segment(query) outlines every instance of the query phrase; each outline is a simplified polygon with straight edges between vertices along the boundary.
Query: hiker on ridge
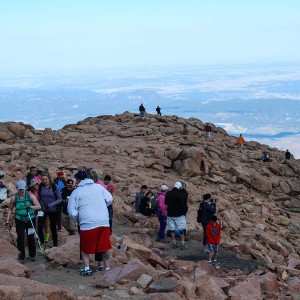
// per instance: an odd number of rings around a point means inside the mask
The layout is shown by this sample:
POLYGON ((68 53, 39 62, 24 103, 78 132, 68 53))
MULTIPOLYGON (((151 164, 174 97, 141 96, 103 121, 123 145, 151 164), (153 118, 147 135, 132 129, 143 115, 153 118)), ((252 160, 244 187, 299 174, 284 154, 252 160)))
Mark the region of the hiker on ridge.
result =
POLYGON ((209 139, 211 137, 211 133, 212 129, 211 125, 208 123, 206 123, 204 129, 206 135, 209 139))
POLYGON ((291 156, 291 154, 288 149, 287 149, 285 153, 285 158, 286 160, 290 160, 291 156))
POLYGON ((240 135, 236 140, 240 150, 242 150, 244 145, 245 141, 241 133, 240 135))
POLYGON ((139 105, 140 117, 144 117, 145 111, 146 111, 144 106, 142 102, 140 106, 139 105))
POLYGON ((157 115, 161 116, 161 109, 158 105, 156 109, 157 115))

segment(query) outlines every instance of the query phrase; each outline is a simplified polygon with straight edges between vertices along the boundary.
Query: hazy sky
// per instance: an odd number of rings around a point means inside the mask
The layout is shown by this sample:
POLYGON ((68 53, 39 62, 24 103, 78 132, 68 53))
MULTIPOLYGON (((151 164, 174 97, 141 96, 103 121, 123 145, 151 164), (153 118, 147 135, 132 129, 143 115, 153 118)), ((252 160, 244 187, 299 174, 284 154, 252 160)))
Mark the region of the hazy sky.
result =
POLYGON ((226 64, 278 62, 300 62, 300 0, 292 0, 162 0, 52 0, 48 1, 38 0, 0 0, 0 72, 9 72, 37 70, 41 71, 71 69, 83 69, 107 67, 201 64, 226 64))

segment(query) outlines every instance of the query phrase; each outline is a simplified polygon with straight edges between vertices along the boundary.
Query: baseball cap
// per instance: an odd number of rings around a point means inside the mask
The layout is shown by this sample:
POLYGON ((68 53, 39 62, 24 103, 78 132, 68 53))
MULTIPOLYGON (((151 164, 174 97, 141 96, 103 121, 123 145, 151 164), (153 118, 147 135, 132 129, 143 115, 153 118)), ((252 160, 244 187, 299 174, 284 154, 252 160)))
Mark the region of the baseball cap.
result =
POLYGON ((166 185, 162 185, 160 188, 161 191, 165 191, 168 190, 168 186, 166 185))
POLYGON ((74 181, 71 179, 67 179, 66 182, 66 186, 73 186, 74 185, 74 181))
POLYGON ((182 183, 180 182, 176 182, 174 185, 175 188, 180 189, 182 188, 182 183))
POLYGON ((58 171, 57 174, 57 176, 62 177, 60 176, 64 176, 64 172, 62 171, 58 171))
POLYGON ((76 179, 83 180, 87 178, 88 176, 86 170, 81 170, 77 172, 74 176, 76 179))
POLYGON ((17 189, 20 190, 25 190, 26 188, 26 182, 22 180, 19 180, 17 183, 17 189))

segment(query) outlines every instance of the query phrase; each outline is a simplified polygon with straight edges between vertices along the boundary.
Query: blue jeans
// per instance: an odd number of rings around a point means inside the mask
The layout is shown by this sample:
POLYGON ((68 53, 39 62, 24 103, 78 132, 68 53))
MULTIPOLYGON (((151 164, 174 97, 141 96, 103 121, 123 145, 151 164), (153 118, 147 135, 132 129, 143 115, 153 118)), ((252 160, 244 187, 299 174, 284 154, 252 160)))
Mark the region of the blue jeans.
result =
POLYGON ((162 213, 160 212, 158 212, 158 217, 160 224, 158 235, 158 237, 164 239, 165 237, 165 231, 167 223, 167 216, 162 215, 162 213))

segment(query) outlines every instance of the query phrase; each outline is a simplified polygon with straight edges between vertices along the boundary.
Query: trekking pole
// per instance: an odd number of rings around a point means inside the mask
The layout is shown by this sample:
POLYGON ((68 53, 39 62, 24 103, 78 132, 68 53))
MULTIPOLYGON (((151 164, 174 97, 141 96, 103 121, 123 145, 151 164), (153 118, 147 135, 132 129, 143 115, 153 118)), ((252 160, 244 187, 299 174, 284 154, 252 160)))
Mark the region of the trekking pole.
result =
POLYGON ((28 209, 30 208, 27 206, 26 205, 26 210, 31 224, 34 231, 34 235, 38 243, 40 250, 40 251, 44 257, 44 251, 43 251, 39 237, 35 229, 35 227, 33 223, 28 209))

